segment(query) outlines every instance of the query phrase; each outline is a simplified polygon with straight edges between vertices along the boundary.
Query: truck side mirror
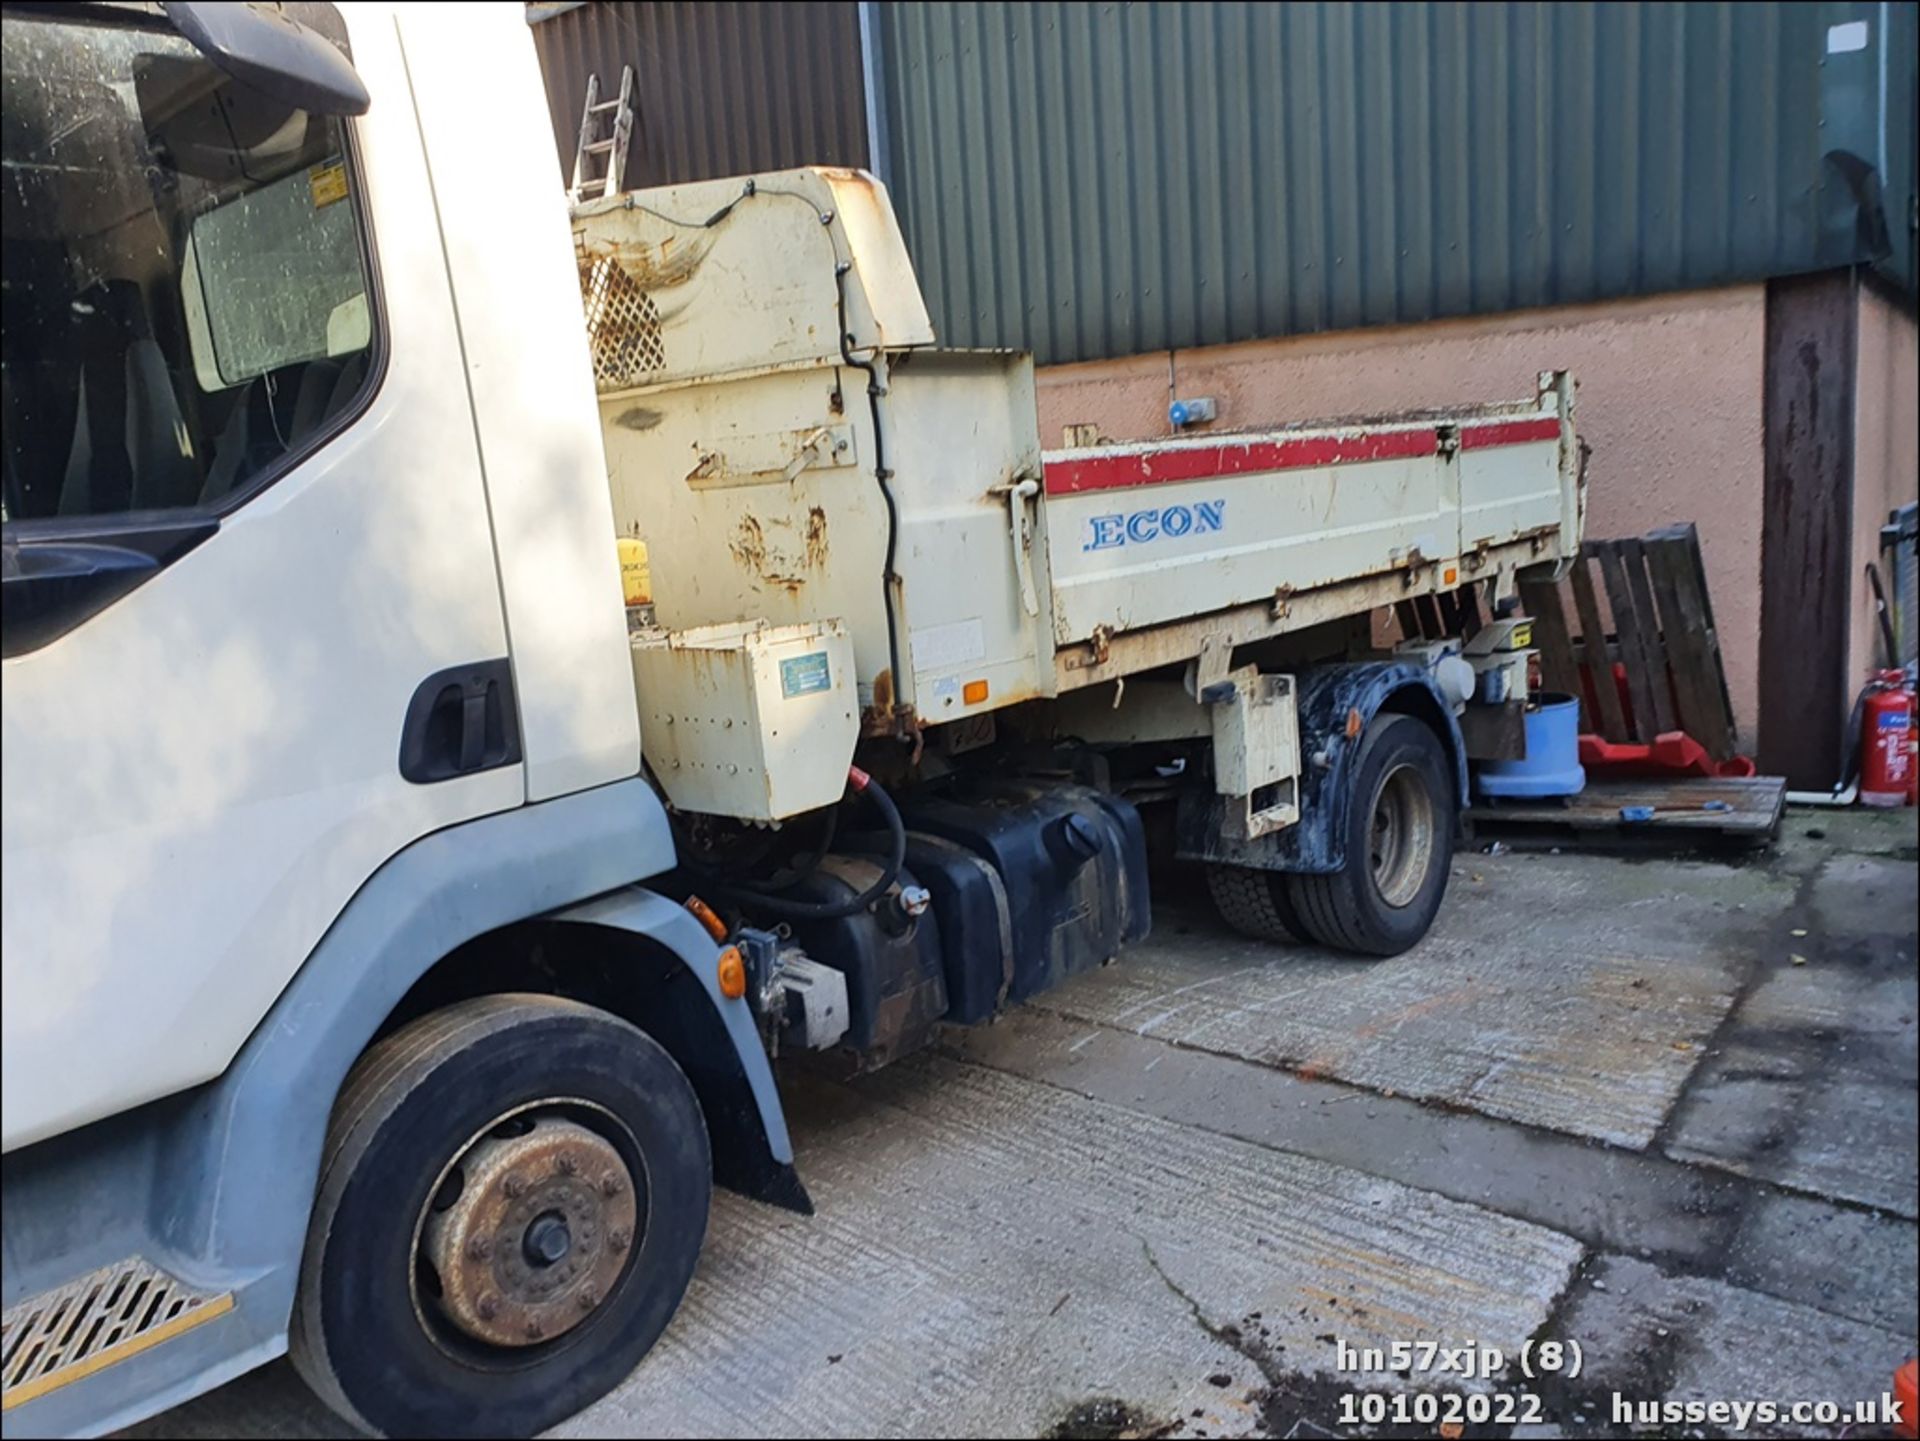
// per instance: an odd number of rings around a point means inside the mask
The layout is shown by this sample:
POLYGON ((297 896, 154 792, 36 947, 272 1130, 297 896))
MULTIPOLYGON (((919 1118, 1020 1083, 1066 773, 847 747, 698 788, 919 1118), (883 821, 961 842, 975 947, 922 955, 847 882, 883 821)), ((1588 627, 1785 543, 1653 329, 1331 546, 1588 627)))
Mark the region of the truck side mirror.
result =
POLYGON ((321 115, 362 115, 370 106, 370 94, 347 56, 326 38, 273 7, 252 3, 165 3, 164 13, 177 30, 219 69, 244 84, 294 108, 321 115))

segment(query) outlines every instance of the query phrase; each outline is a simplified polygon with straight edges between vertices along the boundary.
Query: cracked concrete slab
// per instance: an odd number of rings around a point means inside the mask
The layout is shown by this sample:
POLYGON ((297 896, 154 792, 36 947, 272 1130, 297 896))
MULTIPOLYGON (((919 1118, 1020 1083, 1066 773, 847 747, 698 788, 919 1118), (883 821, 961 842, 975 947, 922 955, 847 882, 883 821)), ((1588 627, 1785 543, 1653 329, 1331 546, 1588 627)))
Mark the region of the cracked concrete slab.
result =
POLYGON ((1731 1278, 1752 1289, 1894 1329, 1915 1330, 1916 1258, 1913 1227, 1905 1222, 1775 1191, 1763 1182, 1676 1162, 1658 1153, 1614 1148, 1469 1113, 1443 1112, 1416 1102, 1281 1072, 1208 1052, 1176 1050, 1147 1038, 1028 1010, 987 1027, 951 1032, 944 1044, 968 1059, 1192 1126, 1377 1174, 1565 1232, 1597 1250, 1626 1253, 1689 1272, 1727 1267, 1731 1278))
POLYGON ((1725 1278, 1733 1283, 1911 1337, 1920 1336, 1920 1253, 1911 1221, 1837 1206, 1823 1199, 1765 1191, 1750 1205, 1725 1253, 1725 1278))
POLYGON ((1237 938, 1197 904, 1165 909, 1155 934, 1120 965, 1078 979, 1034 1003, 1063 1015, 1172 1042, 1628 1146, 1649 1143, 1735 998, 1747 955, 1746 933, 1791 903, 1792 889, 1753 869, 1675 862, 1658 866, 1620 861, 1597 874, 1593 857, 1526 855, 1460 857, 1440 920, 1425 943, 1400 957, 1365 963, 1309 947, 1276 947, 1237 938))
MULTIPOLYGON (((1911 1335, 1865 1324, 1700 1277, 1675 1277, 1631 1258, 1604 1257, 1577 1280, 1553 1329, 1564 1338, 1581 1342, 1584 1368, 1577 1382, 1549 1389, 1555 1413, 1575 1433, 1602 1427, 1610 1435, 1614 1394, 1629 1403, 1664 1399, 1681 1403, 1718 1401, 1835 1402, 1845 1406, 1876 1400, 1890 1390, 1894 1369, 1911 1355, 1911 1335)), ((1776 1425, 1755 1431, 1768 1436, 1833 1435, 1836 1427, 1776 1425)), ((1643 1435, 1673 1435, 1674 1426, 1656 1423, 1620 1428, 1643 1435)), ((1692 1434, 1724 1434, 1724 1428, 1708 1428, 1692 1434)))
POLYGON ((1920 871, 1902 858, 1840 854, 1824 862, 1809 882, 1805 907, 1772 928, 1765 939, 1759 977, 1670 1127, 1665 1149, 1678 1160, 1705 1162, 1802 1190, 1915 1217, 1914 1138, 1920 1127, 1920 1037, 1915 1024, 1913 943, 1884 945, 1886 927, 1911 922, 1920 904, 1920 871))
POLYGON ((1028 1009, 991 1027, 950 1033, 944 1044, 969 1059, 1191 1125, 1377 1174, 1470 1203, 1487 1204, 1603 1248, 1705 1261, 1724 1246, 1737 1217, 1728 1190, 1745 1183, 1692 1170, 1659 1156, 1604 1146, 1467 1112, 1442 1111, 1416 1101, 1268 1068, 1217 1053, 1173 1049, 1158 1040, 1028 1009))
POLYGON ((1293 1368, 1330 1366, 1333 1351, 1319 1336, 1522 1338, 1540 1324, 1582 1250, 1568 1237, 1347 1170, 1200 1133, 952 1060, 928 1057, 811 1101, 802 1142, 821 1215, 766 1236, 764 1214, 726 1210, 715 1229, 715 1252, 665 1350, 621 1394, 561 1429, 564 1434, 1036 1434, 1087 1397, 1114 1395, 1163 1420, 1259 1386, 1259 1371, 1217 1333, 1241 1326, 1293 1368), (1194 1323, 1188 1298, 1213 1328, 1194 1323))

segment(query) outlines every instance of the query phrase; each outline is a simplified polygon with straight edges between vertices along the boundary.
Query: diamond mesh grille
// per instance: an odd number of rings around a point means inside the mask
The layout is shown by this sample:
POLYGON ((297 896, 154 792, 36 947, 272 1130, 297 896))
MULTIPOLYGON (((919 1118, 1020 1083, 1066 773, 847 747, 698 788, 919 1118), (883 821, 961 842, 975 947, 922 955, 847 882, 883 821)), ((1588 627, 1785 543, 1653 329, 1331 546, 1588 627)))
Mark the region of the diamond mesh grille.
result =
POLYGON ((650 294, 634 282, 613 256, 604 256, 582 263, 581 286, 597 389, 613 390, 647 382, 666 368, 659 312, 650 294))

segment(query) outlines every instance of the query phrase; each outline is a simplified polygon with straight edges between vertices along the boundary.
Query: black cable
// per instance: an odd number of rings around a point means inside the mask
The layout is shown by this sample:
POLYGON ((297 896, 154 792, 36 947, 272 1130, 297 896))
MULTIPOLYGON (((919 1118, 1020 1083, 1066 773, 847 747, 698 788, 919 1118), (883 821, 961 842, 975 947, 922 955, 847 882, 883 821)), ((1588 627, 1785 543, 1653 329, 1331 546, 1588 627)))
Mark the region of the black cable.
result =
POLYGON ((1878 625, 1886 656, 1884 668, 1898 668, 1900 664, 1899 652, 1891 621, 1891 615, 1877 564, 1871 560, 1865 564, 1865 572, 1874 592, 1878 625))
POLYGON ((811 198, 799 191, 762 187, 752 178, 746 180, 740 193, 705 219, 696 221, 673 216, 640 202, 635 194, 629 193, 624 197, 622 208, 639 211, 678 228, 696 230, 713 228, 726 219, 742 200, 758 196, 798 200, 814 212, 824 225, 831 222, 833 212, 819 210, 811 198))
POLYGON ((709 885, 708 890, 722 899, 768 915, 791 919, 834 919, 857 914, 885 894, 897 879, 905 861, 906 833, 903 821, 892 799, 878 782, 865 777, 863 790, 880 812, 890 834, 890 851, 888 861, 875 881, 857 895, 837 901, 803 902, 730 884, 709 885))
POLYGON ((865 373, 868 380, 867 392, 874 435, 875 464, 874 473, 886 506, 888 521, 883 576, 883 611, 886 621, 892 697, 896 704, 903 683, 897 623, 892 599, 898 580, 895 564, 899 523, 897 503, 889 485, 892 473, 885 463, 884 437, 881 424, 879 401, 884 392, 873 362, 855 359, 851 350, 852 337, 847 324, 845 276, 852 267, 836 259, 835 273, 841 355, 844 363, 865 373))
POLYGON ((1858 692, 1853 703, 1843 738, 1841 771, 1835 790, 1840 791, 1852 786, 1859 779, 1861 758, 1860 751, 1861 725, 1867 696, 1877 687, 1873 681, 1868 681, 1858 692))

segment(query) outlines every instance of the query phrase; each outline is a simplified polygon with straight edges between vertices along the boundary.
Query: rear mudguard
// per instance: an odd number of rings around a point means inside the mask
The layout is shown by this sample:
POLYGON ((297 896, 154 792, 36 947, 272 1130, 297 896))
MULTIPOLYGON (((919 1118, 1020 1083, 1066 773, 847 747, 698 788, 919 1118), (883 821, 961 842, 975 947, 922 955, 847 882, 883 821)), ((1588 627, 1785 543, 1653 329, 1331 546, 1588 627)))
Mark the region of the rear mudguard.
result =
POLYGON ((1460 810, 1464 812, 1469 800, 1465 748, 1456 720, 1425 667, 1407 661, 1375 661, 1311 667, 1297 674, 1298 712, 1301 759, 1299 822, 1285 829, 1246 842, 1226 834, 1224 799, 1210 790, 1191 790, 1180 796, 1175 840, 1180 858, 1299 873, 1333 873, 1345 867, 1353 763, 1367 726, 1381 710, 1412 715, 1431 726, 1446 747, 1456 774, 1460 810))

